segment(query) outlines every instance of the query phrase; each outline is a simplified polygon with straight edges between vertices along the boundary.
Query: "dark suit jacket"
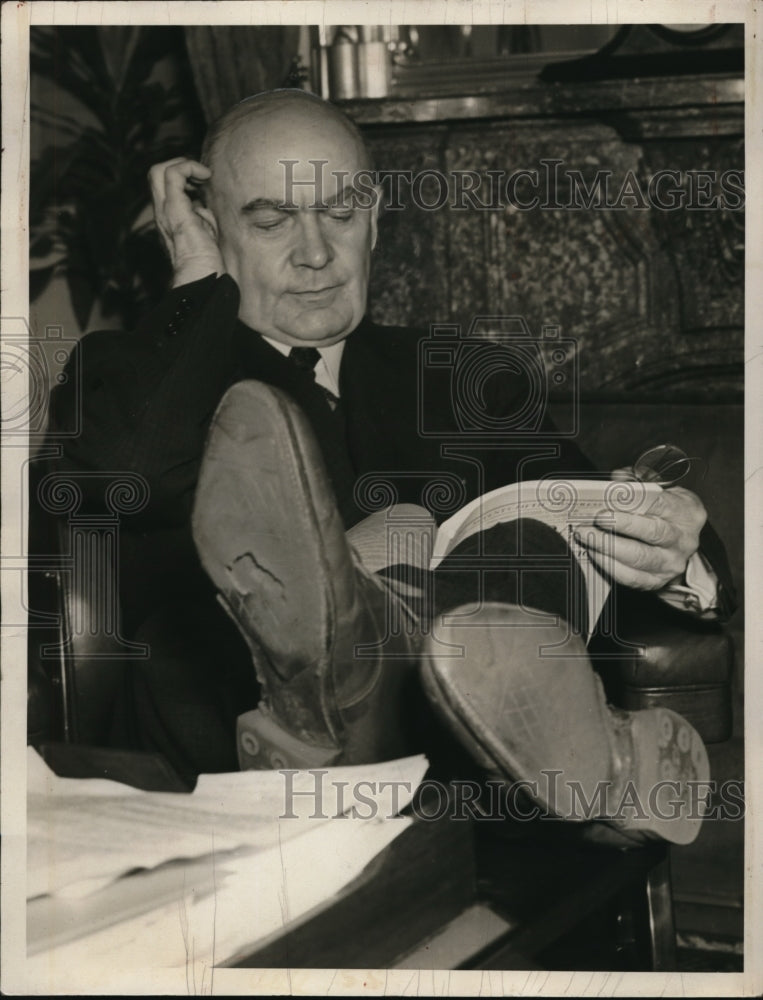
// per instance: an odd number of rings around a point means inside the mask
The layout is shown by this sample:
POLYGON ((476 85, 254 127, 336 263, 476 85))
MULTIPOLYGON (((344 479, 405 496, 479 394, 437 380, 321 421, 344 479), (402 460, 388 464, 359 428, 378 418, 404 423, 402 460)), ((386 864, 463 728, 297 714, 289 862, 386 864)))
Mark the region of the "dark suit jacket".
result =
MULTIPOLYGON (((448 363, 435 368, 420 364, 420 344, 427 332, 377 326, 366 320, 347 338, 340 371, 341 407, 334 413, 314 380, 237 319, 240 293, 231 277, 210 277, 174 290, 134 332, 97 332, 81 340, 82 384, 71 378, 52 394, 52 429, 68 429, 81 407, 82 433, 67 444, 60 468, 68 470, 132 471, 146 477, 151 499, 142 512, 124 518, 122 526, 121 589, 125 629, 132 632, 169 593, 175 600, 203 594, 211 589, 196 557, 190 534, 189 519, 205 439, 214 411, 226 389, 240 379, 256 378, 288 392, 301 405, 320 442, 340 509, 348 527, 381 504, 397 501, 424 504, 441 520, 481 493, 519 479, 533 479, 552 474, 596 474, 572 440, 559 436, 544 413, 534 433, 506 434, 498 441, 480 441, 480 435, 465 434, 448 363), (372 489, 383 479, 384 491, 372 489)), ((532 395, 527 373, 502 369, 483 383, 485 410, 498 416, 513 413, 532 395)), ((97 507, 103 498, 92 494, 87 501, 97 507)))

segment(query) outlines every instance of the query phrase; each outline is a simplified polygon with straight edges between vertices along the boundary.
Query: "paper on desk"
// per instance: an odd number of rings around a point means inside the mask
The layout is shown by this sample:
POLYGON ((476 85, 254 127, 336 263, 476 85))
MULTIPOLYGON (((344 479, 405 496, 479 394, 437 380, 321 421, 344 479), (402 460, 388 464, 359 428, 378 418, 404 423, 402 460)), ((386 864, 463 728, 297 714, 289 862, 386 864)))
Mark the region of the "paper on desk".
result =
POLYGON ((390 817, 409 803, 428 766, 425 757, 417 756, 379 764, 304 771, 252 771, 201 776, 193 793, 143 792, 117 782, 99 779, 67 779, 57 777, 32 748, 28 748, 27 897, 63 892, 74 895, 93 890, 135 868, 151 868, 174 859, 195 858, 240 848, 260 851, 286 842, 354 808, 361 817, 390 817))
MULTIPOLYGON (((201 983, 211 967, 233 963, 332 899, 362 873, 369 863, 412 823, 407 817, 389 819, 331 819, 317 826, 301 820, 302 834, 258 852, 237 856, 211 856, 179 866, 174 894, 163 897, 161 904, 122 919, 116 918, 80 937, 73 935, 34 947, 26 962, 27 982, 43 984, 62 981, 63 976, 75 992, 81 975, 102 988, 122 971, 186 968, 186 980, 201 983)), ((100 894, 85 899, 63 902, 67 925, 78 922, 100 894)), ((119 896, 133 880, 126 877, 103 891, 119 910, 119 896)), ((145 876, 150 885, 166 873, 156 869, 145 876)), ((33 900, 30 909, 47 901, 33 900)))

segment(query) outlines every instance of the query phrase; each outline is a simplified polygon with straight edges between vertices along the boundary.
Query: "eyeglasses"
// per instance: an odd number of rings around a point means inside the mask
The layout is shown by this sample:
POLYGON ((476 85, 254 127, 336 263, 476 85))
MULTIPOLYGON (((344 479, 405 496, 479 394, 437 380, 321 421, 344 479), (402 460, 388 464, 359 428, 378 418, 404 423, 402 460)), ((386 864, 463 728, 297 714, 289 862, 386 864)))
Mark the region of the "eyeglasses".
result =
POLYGON ((690 472, 693 463, 699 460, 689 458, 683 450, 671 444, 663 444, 652 447, 643 452, 633 465, 633 473, 639 481, 654 482, 667 487, 676 485, 690 472))

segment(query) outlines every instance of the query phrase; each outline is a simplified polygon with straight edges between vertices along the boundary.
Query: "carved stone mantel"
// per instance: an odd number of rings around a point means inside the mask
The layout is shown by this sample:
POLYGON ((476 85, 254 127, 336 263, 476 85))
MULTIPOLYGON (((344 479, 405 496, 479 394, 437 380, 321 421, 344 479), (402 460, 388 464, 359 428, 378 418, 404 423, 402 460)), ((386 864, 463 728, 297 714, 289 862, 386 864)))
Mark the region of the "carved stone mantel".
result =
MULTIPOLYGON (((587 395, 713 401, 739 399, 743 390, 744 166, 744 81, 737 76, 694 77, 543 84, 536 81, 515 82, 502 93, 344 102, 343 107, 365 131, 380 172, 438 170, 448 179, 448 203, 432 211, 413 205, 409 185, 400 187, 402 210, 387 211, 382 219, 371 288, 371 312, 376 320, 427 327, 433 321, 454 321, 466 328, 476 314, 522 315, 537 336, 544 324, 561 325, 562 335, 577 339, 581 380, 587 395), (521 169, 538 172, 542 204, 525 211, 504 191, 497 200, 482 196, 482 209, 454 196, 457 172, 477 171, 486 186, 489 171, 504 171, 506 177, 521 169), (598 207, 573 207, 569 171, 589 186, 606 171, 611 189, 598 207), (680 207, 660 207, 650 195, 650 181, 670 170, 659 192, 675 186, 680 207)), ((513 191, 526 204, 532 192, 526 181, 513 191)))
POLYGON ((744 81, 741 77, 713 75, 701 77, 602 80, 584 83, 541 83, 535 78, 524 81, 512 81, 511 87, 499 92, 417 97, 391 96, 382 100, 359 100, 338 102, 359 126, 369 127, 483 119, 506 119, 561 117, 660 109, 692 114, 692 109, 708 108, 732 110, 738 117, 743 111, 744 81))

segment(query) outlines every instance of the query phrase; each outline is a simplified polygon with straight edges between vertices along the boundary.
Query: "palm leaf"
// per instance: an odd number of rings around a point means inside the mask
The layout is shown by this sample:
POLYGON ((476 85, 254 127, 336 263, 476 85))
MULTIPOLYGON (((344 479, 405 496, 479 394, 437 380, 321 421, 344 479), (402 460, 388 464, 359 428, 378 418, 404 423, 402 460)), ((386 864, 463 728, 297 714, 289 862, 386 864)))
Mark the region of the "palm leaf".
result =
POLYGON ((33 75, 42 74, 79 103, 89 116, 85 125, 74 114, 54 115, 35 101, 32 108, 35 121, 57 129, 59 140, 33 162, 30 210, 31 252, 43 265, 30 283, 30 295, 37 296, 50 279, 48 254, 62 252, 60 268, 65 275, 78 324, 85 329, 97 301, 104 316, 117 315, 128 328, 146 308, 155 303, 170 282, 170 266, 152 223, 142 221, 150 202, 147 174, 152 165, 179 155, 196 155, 201 136, 171 125, 189 120, 184 97, 177 86, 167 86, 155 77, 157 63, 173 52, 184 51, 180 30, 118 27, 105 29, 88 26, 84 28, 34 27, 30 33, 33 75))

